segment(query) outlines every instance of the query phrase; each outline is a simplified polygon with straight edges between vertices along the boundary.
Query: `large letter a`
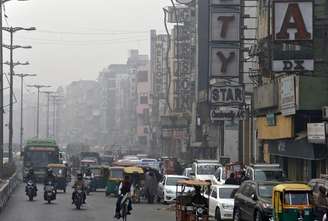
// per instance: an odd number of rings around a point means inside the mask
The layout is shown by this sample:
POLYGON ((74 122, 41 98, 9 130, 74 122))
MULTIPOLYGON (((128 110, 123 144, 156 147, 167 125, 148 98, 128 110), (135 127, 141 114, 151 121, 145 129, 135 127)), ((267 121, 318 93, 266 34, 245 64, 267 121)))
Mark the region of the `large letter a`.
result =
POLYGON ((292 3, 288 5, 288 8, 282 24, 280 32, 276 34, 276 39, 287 40, 292 40, 288 31, 290 29, 296 29, 297 31, 295 34, 295 40, 310 40, 311 38, 311 33, 307 32, 307 31, 301 11, 299 7, 298 3, 292 3), (290 19, 293 18, 293 21, 290 19))

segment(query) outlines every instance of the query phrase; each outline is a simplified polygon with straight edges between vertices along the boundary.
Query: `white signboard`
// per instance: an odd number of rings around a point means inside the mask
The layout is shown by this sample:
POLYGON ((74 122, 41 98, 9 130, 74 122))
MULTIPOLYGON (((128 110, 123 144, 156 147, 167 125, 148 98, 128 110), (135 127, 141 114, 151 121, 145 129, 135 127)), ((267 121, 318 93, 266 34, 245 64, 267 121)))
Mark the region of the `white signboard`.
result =
POLYGON ((313 71, 314 69, 314 60, 310 59, 306 59, 302 60, 273 60, 272 63, 272 70, 275 72, 296 72, 313 71))
POLYGON ((216 12, 211 14, 211 40, 214 41, 240 41, 240 13, 226 12, 216 12))
POLYGON ((212 77, 238 77, 239 75, 239 49, 229 48, 211 48, 210 68, 210 72, 212 77))
POLYGON ((308 142, 310 143, 325 144, 326 142, 326 124, 324 123, 308 123, 307 126, 307 130, 308 142))
POLYGON ((241 120, 245 119, 245 112, 243 109, 228 107, 224 107, 220 108, 212 109, 210 112, 210 117, 211 121, 226 121, 241 120))
POLYGON ((295 86, 295 76, 289 76, 281 79, 280 90, 280 109, 282 113, 282 115, 286 116, 293 115, 296 113, 296 105, 295 86))
POLYGON ((211 104, 216 105, 240 105, 244 104, 244 90, 243 86, 214 86, 210 88, 210 100, 211 104))
POLYGON ((280 2, 274 1, 274 20, 273 18, 274 24, 273 23, 274 31, 274 40, 280 40, 285 41, 292 40, 313 40, 313 2, 307 1, 299 1, 301 2, 293 1, 294 2, 288 1, 282 1, 280 2))

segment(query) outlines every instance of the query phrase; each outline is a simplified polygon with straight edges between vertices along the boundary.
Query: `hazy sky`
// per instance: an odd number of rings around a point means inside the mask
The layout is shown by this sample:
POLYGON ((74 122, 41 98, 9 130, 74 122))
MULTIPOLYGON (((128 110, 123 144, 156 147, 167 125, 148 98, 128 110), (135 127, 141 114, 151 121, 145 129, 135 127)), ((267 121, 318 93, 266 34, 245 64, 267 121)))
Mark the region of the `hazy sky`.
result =
MULTIPOLYGON (((33 32, 20 32, 14 35, 14 43, 21 45, 32 45, 34 49, 15 49, 15 60, 29 61, 32 65, 15 68, 16 73, 29 73, 38 74, 35 79, 30 78, 26 83, 39 83, 57 86, 67 84, 74 80, 89 79, 96 79, 99 73, 103 68, 112 63, 125 63, 128 55, 128 49, 137 48, 143 53, 149 53, 149 33, 150 29, 164 30, 162 7, 170 4, 170 0, 53 0, 30 0, 26 2, 18 2, 14 0, 5 4, 6 13, 9 19, 4 21, 4 25, 27 27, 35 26, 38 30, 33 32)), ((8 33, 4 31, 4 43, 8 42, 8 33)), ((8 60, 8 52, 4 48, 4 60, 8 60)), ((5 67, 6 72, 9 67, 5 67)))

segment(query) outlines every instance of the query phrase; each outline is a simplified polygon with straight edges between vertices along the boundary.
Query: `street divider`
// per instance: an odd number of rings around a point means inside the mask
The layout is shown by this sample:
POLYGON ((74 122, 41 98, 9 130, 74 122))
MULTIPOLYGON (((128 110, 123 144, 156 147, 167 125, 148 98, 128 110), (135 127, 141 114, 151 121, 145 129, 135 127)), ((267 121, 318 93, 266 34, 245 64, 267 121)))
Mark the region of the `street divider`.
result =
POLYGON ((18 184, 19 183, 17 174, 15 173, 14 175, 7 180, 5 182, 0 188, 0 212, 3 210, 6 205, 6 204, 10 198, 10 197, 16 188, 18 184))

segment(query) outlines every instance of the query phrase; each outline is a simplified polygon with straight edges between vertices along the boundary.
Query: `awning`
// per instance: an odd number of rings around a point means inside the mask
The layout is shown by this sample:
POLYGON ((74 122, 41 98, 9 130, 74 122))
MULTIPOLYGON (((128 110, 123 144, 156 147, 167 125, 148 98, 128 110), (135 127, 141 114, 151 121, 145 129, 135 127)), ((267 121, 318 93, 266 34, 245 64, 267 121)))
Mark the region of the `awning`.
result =
POLYGON ((307 138, 303 138, 299 139, 300 138, 293 140, 288 140, 270 141, 266 142, 269 144, 269 151, 271 155, 285 157, 289 158, 293 158, 309 160, 321 160, 326 159, 328 155, 327 146, 328 145, 316 144, 312 144, 307 142, 307 138))

